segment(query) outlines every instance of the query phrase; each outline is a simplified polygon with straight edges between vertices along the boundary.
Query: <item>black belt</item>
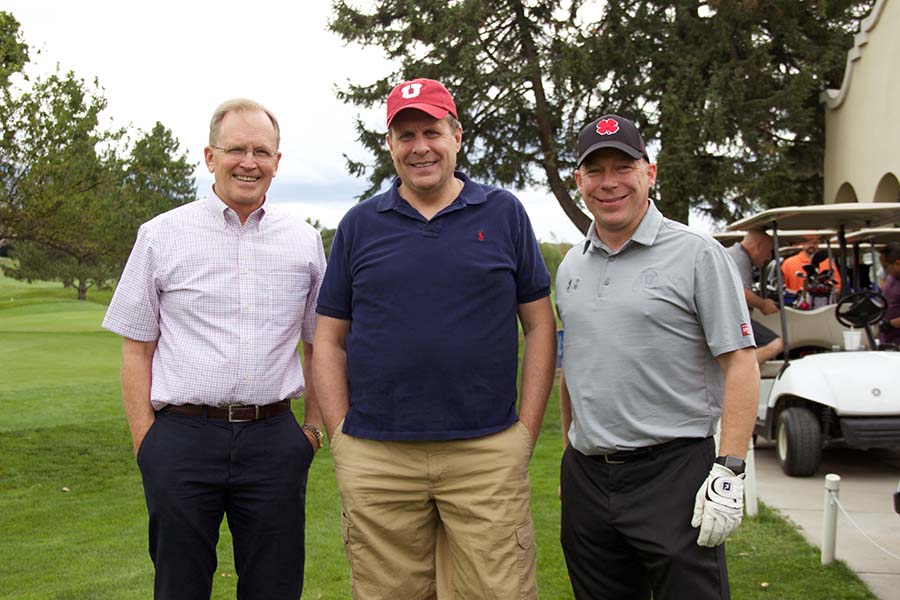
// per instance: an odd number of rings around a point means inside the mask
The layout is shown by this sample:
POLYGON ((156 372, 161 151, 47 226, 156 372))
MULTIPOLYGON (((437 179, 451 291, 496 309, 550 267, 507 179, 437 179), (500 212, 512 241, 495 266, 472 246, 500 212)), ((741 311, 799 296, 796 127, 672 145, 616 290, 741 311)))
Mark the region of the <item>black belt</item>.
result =
POLYGON ((194 416, 205 416, 212 419, 225 419, 231 422, 245 422, 254 421, 277 415, 290 410, 291 401, 289 399, 263 406, 236 404, 219 407, 191 404, 176 405, 170 404, 164 407, 161 412, 194 416))
POLYGON ((608 454, 594 455, 586 455, 591 459, 608 464, 622 464, 633 461, 649 458, 663 451, 686 446, 697 443, 707 438, 678 438, 659 444, 635 449, 628 451, 621 451, 608 454))

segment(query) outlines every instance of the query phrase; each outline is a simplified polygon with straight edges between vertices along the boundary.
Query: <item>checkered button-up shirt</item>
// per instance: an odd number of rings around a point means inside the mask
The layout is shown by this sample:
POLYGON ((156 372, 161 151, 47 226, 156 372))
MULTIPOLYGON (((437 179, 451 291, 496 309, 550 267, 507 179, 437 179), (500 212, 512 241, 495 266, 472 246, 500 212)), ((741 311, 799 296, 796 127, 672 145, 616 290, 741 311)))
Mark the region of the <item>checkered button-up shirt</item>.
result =
POLYGON ((298 341, 312 342, 316 321, 315 307, 325 262, 321 236, 306 222, 266 204, 250 215, 242 226, 236 213, 213 195, 162 214, 143 224, 103 322, 103 328, 137 341, 159 341, 152 362, 151 402, 157 410, 168 404, 195 404, 220 405, 236 403, 263 405, 301 395, 305 386, 297 349, 298 341))

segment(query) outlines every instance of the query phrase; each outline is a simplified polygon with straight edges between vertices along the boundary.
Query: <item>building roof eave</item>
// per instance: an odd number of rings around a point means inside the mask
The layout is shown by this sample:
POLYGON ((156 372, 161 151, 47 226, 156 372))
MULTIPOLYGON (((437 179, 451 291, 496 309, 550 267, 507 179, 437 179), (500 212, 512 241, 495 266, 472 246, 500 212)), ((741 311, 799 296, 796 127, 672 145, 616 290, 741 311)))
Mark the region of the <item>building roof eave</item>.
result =
POLYGON ((819 100, 831 109, 836 109, 841 106, 848 92, 852 77, 853 65, 862 57, 862 48, 868 43, 870 33, 878 23, 887 0, 877 0, 869 15, 860 22, 860 31, 854 37, 854 46, 849 50, 844 75, 840 89, 826 89, 820 93, 819 100))

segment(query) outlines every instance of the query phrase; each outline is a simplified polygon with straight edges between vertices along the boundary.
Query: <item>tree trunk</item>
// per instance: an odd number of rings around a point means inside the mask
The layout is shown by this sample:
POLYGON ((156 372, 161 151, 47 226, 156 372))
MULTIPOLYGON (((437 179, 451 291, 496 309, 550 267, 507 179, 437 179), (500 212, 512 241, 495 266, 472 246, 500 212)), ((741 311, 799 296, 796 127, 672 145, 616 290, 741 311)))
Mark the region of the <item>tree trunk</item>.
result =
POLYGON ((85 279, 78 279, 78 292, 77 296, 78 300, 82 301, 86 300, 87 292, 89 285, 85 279))
POLYGON ((551 189, 559 204, 569 219, 579 230, 582 234, 586 235, 593 219, 587 215, 580 209, 567 192, 563 183, 559 175, 558 169, 554 165, 552 169, 548 166, 545 170, 551 189))
POLYGON ((550 117, 550 111, 543 83, 541 65, 536 47, 529 30, 531 22, 524 13, 524 6, 518 2, 514 7, 522 45, 528 66, 528 79, 531 83, 535 99, 535 107, 540 145, 544 158, 541 162, 545 171, 550 188, 564 212, 570 220, 582 233, 586 235, 592 219, 582 212, 566 190, 559 173, 557 152, 555 146, 555 139, 550 117))

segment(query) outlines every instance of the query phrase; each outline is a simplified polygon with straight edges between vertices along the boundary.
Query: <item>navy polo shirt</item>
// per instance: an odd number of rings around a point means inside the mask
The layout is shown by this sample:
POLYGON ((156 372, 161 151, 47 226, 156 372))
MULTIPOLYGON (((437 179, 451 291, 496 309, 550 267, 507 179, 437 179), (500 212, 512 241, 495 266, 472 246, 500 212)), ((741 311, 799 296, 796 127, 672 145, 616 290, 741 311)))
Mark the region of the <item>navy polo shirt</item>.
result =
POLYGON ((459 197, 428 221, 400 196, 398 178, 389 191, 366 200, 349 210, 337 229, 318 300, 317 313, 352 322, 346 341, 350 407, 342 431, 361 438, 392 440, 440 440, 478 437, 505 429, 516 421, 518 349, 517 305, 549 296, 550 279, 525 209, 511 192, 473 182, 459 171, 454 175, 465 183, 459 197))

